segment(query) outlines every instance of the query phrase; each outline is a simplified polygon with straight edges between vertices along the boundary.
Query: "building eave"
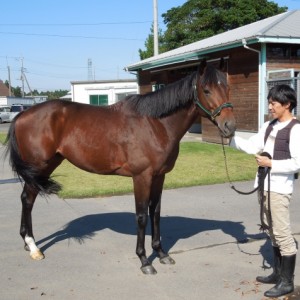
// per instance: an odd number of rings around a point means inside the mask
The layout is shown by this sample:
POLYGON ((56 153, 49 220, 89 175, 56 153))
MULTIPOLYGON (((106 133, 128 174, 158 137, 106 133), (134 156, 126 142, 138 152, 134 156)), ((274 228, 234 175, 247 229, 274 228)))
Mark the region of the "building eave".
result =
POLYGON ((300 44, 300 37, 282 37, 278 36, 274 37, 270 36, 260 36, 262 37, 258 37, 258 42, 261 43, 277 43, 294 44, 300 44))
MULTIPOLYGON (((127 71, 132 71, 145 70, 162 67, 172 64, 176 64, 204 59, 209 54, 222 51, 229 49, 240 47, 243 45, 242 40, 240 40, 233 43, 224 44, 197 50, 189 52, 185 52, 175 56, 171 56, 155 60, 155 57, 149 62, 145 62, 141 61, 141 62, 127 68, 127 71)), ((248 42, 252 44, 252 41, 248 42)), ((257 38, 256 41, 257 43, 257 38)))
MULTIPOLYGON (((163 67, 168 65, 181 63, 188 62, 195 60, 200 60, 204 58, 208 55, 212 53, 219 52, 230 49, 237 48, 243 46, 243 39, 236 41, 232 43, 224 44, 217 45, 212 47, 201 49, 195 51, 189 52, 185 52, 175 56, 170 56, 165 58, 157 59, 153 58, 151 61, 147 62, 142 61, 134 65, 127 67, 127 71, 131 71, 146 70, 163 67)), ((246 38, 247 44, 274 43, 299 44, 300 44, 300 37, 278 37, 258 36, 246 38)))

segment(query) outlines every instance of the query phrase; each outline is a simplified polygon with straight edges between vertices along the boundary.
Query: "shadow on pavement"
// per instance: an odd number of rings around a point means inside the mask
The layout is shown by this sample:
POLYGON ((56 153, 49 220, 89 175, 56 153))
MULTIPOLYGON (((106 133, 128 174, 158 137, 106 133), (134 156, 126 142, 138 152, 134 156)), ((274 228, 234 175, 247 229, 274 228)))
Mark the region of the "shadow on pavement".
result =
MULTIPOLYGON (((87 215, 76 219, 68 223, 60 230, 38 241, 37 244, 40 245, 45 244, 40 248, 43 252, 58 242, 68 239, 73 239, 80 243, 84 243, 85 239, 92 239, 97 232, 107 228, 118 233, 129 235, 136 235, 135 214, 126 212, 119 212, 115 213, 110 213, 87 215)), ((161 232, 163 247, 168 253, 179 240, 189 238, 200 233, 216 230, 221 230, 226 234, 234 238, 237 243, 245 244, 250 240, 261 239, 267 237, 262 233, 252 235, 245 232, 245 228, 241 222, 223 221, 216 220, 198 219, 175 216, 166 216, 161 218, 161 232)), ((268 249, 271 246, 261 247, 260 251, 267 261, 269 261, 268 249)), ((150 235, 149 226, 146 234, 150 235)), ((154 259, 154 253, 149 259, 154 259)))

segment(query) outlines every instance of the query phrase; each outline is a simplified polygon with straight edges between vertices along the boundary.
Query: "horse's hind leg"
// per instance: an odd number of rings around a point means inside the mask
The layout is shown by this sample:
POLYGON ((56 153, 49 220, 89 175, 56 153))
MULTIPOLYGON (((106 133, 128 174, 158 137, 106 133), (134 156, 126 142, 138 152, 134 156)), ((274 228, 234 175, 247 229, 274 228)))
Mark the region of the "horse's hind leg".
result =
POLYGON ((175 262, 163 249, 161 244, 160 225, 161 198, 164 180, 165 176, 164 175, 157 177, 156 176, 153 180, 151 189, 150 200, 149 210, 151 223, 152 241, 152 247, 154 251, 156 251, 160 259, 160 262, 164 264, 175 264, 175 262))
POLYGON ((52 158, 47 160, 47 163, 44 163, 43 169, 40 168, 39 176, 33 177, 31 181, 35 182, 35 188, 30 186, 30 181, 27 183, 25 183, 23 191, 21 195, 22 207, 22 215, 21 220, 20 233, 25 243, 25 249, 30 251, 30 255, 32 259, 36 260, 40 260, 44 258, 44 255, 41 251, 36 245, 33 234, 32 225, 32 211, 35 200, 39 192, 43 192, 47 194, 55 193, 60 187, 58 184, 50 180, 50 175, 57 166, 62 162, 63 158, 60 154, 55 154, 52 158))
POLYGON ((24 187, 23 191, 21 195, 22 207, 21 223, 20 230, 20 234, 22 237, 25 243, 25 249, 29 251, 30 251, 30 255, 32 259, 36 260, 40 260, 44 258, 44 255, 36 245, 33 234, 32 225, 32 218, 31 214, 34 203, 38 193, 33 191, 29 188, 27 184, 25 184, 24 187))

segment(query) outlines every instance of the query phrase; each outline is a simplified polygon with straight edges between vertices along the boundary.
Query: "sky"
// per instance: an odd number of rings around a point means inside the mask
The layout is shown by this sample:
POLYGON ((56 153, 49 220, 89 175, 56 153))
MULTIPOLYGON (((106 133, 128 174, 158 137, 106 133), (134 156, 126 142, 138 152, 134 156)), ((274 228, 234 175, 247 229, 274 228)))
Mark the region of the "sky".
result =
MULTIPOLYGON (((88 0, 84 1, 78 0, 33 0, 25 1, 11 0, 1 2, 0 35, 0 81, 8 80, 8 66, 9 68, 12 87, 22 86, 21 75, 22 64, 28 86, 25 80, 25 92, 29 91, 28 84, 31 90, 46 91, 61 90, 70 90, 72 81, 84 81, 89 79, 100 80, 133 79, 135 76, 123 70, 124 68, 139 61, 139 49, 145 50, 145 42, 149 34, 153 19, 153 0, 88 0), (87 67, 90 60, 90 68, 87 67)), ((165 28, 161 15, 173 7, 181 6, 186 0, 157 0, 158 6, 158 25, 164 32, 165 28)), ((289 10, 300 9, 300 0, 272 0, 280 6, 287 6, 289 10)))

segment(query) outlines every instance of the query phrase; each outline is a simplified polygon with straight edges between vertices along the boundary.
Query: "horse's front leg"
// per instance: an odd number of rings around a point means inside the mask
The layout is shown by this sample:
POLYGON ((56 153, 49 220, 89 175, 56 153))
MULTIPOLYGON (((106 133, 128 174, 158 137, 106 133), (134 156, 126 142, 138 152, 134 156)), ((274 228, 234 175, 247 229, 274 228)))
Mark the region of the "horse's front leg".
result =
POLYGON ((145 235, 147 223, 148 215, 149 197, 150 193, 151 179, 153 179, 149 176, 144 176, 140 175, 133 178, 134 185, 134 189, 136 208, 137 237, 136 253, 140 260, 142 265, 141 269, 144 274, 156 274, 157 272, 148 259, 146 255, 145 244, 145 235))
POLYGON ((153 250, 157 252, 161 263, 166 264, 175 264, 175 262, 163 249, 161 244, 160 223, 161 201, 163 186, 165 175, 153 178, 152 184, 150 198, 149 210, 151 223, 152 241, 152 246, 153 250))
POLYGON ((20 230, 20 234, 22 237, 25 243, 25 250, 30 251, 30 257, 35 260, 40 260, 44 258, 44 256, 40 249, 37 247, 34 239, 32 227, 32 219, 31 214, 34 203, 38 193, 30 191, 27 185, 25 184, 23 191, 21 195, 22 207, 21 223, 20 230))

